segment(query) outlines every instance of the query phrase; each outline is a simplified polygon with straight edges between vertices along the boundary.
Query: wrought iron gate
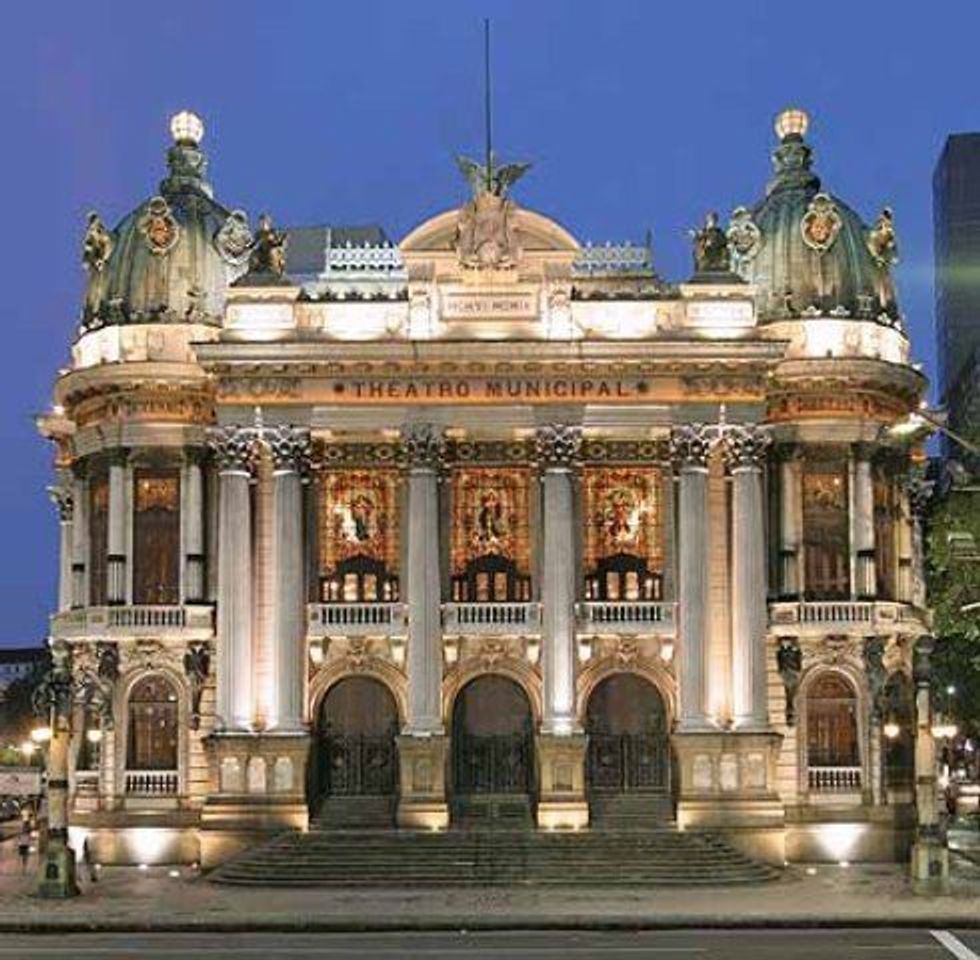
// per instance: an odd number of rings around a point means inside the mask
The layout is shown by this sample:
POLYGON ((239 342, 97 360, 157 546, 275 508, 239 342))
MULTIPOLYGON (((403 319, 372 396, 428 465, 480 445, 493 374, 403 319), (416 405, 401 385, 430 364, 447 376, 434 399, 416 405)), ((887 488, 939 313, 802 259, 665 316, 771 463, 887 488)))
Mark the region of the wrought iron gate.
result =
POLYGON ((612 734, 590 733, 588 737, 588 769, 590 787, 594 790, 609 792, 666 792, 669 788, 669 746, 666 738, 652 734, 612 734))
POLYGON ((397 758, 394 738, 389 735, 379 736, 348 734, 344 735, 328 735, 323 738, 325 759, 325 793, 331 796, 380 796, 395 794, 397 782, 397 758))
POLYGON ((454 751, 455 789, 458 794, 528 794, 531 788, 531 739, 526 733, 508 734, 476 735, 460 732, 454 738, 454 751))

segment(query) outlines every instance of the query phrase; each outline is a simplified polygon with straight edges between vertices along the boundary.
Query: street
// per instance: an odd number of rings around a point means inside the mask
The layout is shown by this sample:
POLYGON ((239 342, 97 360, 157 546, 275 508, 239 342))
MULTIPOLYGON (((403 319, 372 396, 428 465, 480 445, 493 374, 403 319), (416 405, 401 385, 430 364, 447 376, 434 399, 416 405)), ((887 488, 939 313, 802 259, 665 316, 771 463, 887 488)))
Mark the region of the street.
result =
POLYGON ((321 958, 438 958, 444 960, 471 958, 507 958, 511 960, 580 960, 630 958, 695 958, 735 960, 814 960, 889 957, 971 960, 980 956, 980 931, 880 930, 782 930, 610 932, 552 932, 339 934, 205 933, 5 935, 0 943, 0 957, 27 960, 92 957, 173 960, 180 958, 232 958, 261 957, 277 960, 321 958))

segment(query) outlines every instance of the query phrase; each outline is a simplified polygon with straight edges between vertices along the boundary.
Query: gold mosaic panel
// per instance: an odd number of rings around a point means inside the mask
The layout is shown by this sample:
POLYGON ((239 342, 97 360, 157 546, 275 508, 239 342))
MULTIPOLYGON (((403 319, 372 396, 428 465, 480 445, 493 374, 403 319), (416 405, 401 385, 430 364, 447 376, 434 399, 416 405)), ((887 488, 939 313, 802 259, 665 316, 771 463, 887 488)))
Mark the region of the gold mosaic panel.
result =
POLYGON ((663 479, 661 469, 645 467, 593 467, 585 469, 583 478, 585 511, 585 564, 587 570, 594 569, 602 559, 625 553, 645 560, 650 570, 661 570, 663 563, 663 479))
POLYGON ((527 468, 510 467, 506 468, 458 468, 453 473, 452 500, 452 572, 460 575, 472 560, 486 555, 499 555, 512 561, 521 572, 530 570, 531 551, 529 534, 530 472, 527 468))
POLYGON ((399 564, 397 492, 398 477, 396 470, 349 470, 327 471, 321 474, 321 494, 319 516, 319 547, 321 572, 330 575, 340 563, 353 557, 366 557, 384 564, 389 574, 397 573, 399 564))

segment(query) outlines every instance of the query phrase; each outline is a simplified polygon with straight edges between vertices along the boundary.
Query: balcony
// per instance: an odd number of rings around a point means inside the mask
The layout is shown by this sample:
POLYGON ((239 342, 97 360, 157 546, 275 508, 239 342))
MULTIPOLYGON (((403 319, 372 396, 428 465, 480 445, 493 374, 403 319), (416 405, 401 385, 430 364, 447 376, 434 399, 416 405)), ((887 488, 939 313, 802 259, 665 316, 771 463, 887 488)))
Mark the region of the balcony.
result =
POLYGON ((379 637, 404 635, 407 631, 407 611, 405 605, 400 603, 316 603, 308 605, 308 638, 375 636, 379 637))
POLYGON ((179 785, 179 776, 176 770, 127 771, 125 772, 125 792, 128 797, 155 798, 168 798, 177 796, 179 785))
POLYGON ((890 601, 793 601, 771 603, 769 607, 770 626, 775 629, 794 628, 791 632, 806 635, 821 635, 832 629, 837 632, 864 635, 868 630, 885 629, 918 634, 929 627, 927 613, 909 604, 890 601))
POLYGON ((536 634, 540 632, 540 604, 535 602, 466 602, 443 604, 443 632, 447 635, 517 635, 536 634))
POLYGON ((51 632, 54 639, 67 639, 174 638, 189 640, 205 640, 214 636, 214 608, 208 605, 137 605, 133 606, 106 606, 78 608, 55 614, 51 619, 51 632))
POLYGON ((651 601, 588 601, 578 604, 578 629, 581 634, 616 635, 673 635, 676 631, 676 604, 671 602, 651 601))
POLYGON ((843 767, 833 766, 825 767, 809 766, 808 771, 808 787, 811 792, 826 794, 857 793, 861 791, 862 783, 862 771, 860 767, 843 767))

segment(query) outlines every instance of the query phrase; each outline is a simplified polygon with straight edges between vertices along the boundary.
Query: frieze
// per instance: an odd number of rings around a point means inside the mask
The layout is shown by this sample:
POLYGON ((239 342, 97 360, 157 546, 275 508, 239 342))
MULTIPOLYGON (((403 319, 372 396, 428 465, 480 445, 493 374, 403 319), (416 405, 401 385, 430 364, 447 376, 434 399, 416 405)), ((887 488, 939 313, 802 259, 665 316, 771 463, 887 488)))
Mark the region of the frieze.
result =
POLYGON ((538 428, 535 434, 535 458, 545 466, 571 466, 579 461, 582 444, 582 429, 579 425, 555 424, 544 425, 538 428))
POLYGON ((631 463, 638 464, 666 463, 670 456, 668 440, 627 440, 605 439, 587 439, 583 444, 582 459, 587 462, 631 463))
POLYGON ((224 379, 218 381, 216 392, 220 398, 234 397, 259 398, 292 398, 300 396, 300 388, 301 380, 297 377, 262 377, 244 377, 224 379))

